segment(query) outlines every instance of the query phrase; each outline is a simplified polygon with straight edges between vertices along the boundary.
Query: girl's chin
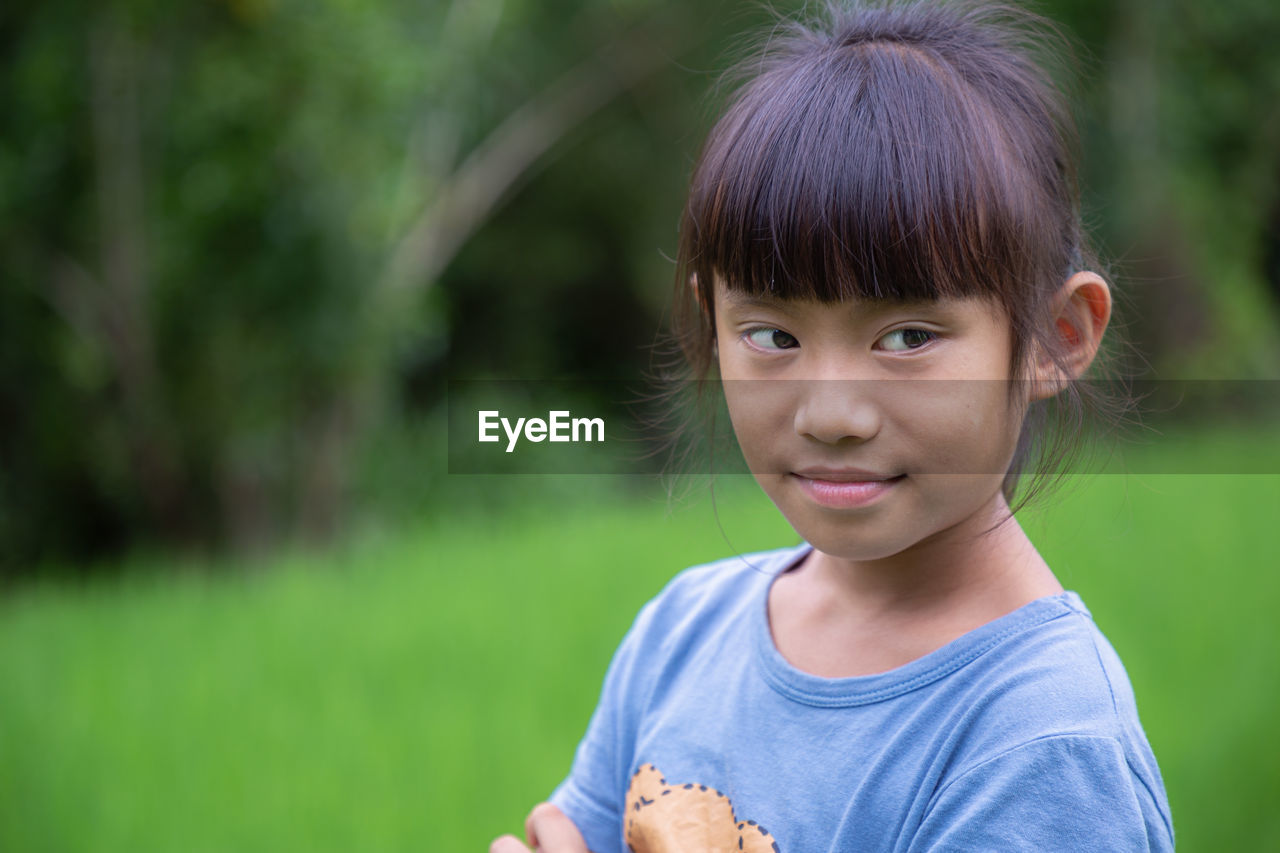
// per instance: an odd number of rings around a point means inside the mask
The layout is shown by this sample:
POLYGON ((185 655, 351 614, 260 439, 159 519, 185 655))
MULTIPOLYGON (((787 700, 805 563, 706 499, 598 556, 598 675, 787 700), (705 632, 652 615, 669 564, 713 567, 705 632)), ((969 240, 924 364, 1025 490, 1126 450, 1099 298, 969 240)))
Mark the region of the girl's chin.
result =
POLYGON ((903 524, 884 519, 878 524, 819 520, 784 511, 783 514, 800 537, 817 551, 828 557, 848 562, 859 563, 874 562, 891 558, 911 549, 918 540, 903 524))
POLYGON ((910 545, 904 546, 899 542, 872 543, 864 541, 855 542, 818 536, 805 539, 817 551, 829 558, 843 562, 864 564, 880 562, 897 556, 910 549, 910 545), (812 538, 820 540, 816 542, 812 538))

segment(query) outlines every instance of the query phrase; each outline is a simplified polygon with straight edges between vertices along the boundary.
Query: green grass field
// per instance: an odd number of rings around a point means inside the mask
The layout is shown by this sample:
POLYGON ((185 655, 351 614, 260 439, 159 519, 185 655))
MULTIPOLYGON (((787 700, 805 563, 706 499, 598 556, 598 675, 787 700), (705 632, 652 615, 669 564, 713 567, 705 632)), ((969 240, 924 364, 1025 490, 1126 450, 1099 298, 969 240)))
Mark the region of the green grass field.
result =
MULTIPOLYGON (((794 535, 755 489, 725 480, 717 488, 717 512, 702 493, 670 509, 656 484, 649 499, 531 501, 492 518, 473 512, 427 520, 415 529, 361 538, 341 550, 227 572, 141 559, 115 582, 31 584, 0 601, 0 851, 484 850, 499 832, 517 830, 528 808, 562 777, 591 710, 609 656, 640 604, 682 567, 726 554, 793 543, 794 535)), ((1067 587, 1079 590, 1127 664, 1150 740, 1163 768, 1182 850, 1280 850, 1280 743, 1274 722, 1280 692, 1280 476, 1106 476, 1077 482, 1024 522, 1067 587)), ((1277 472, 1277 451, 1267 432, 1193 437, 1161 453, 1209 453, 1277 472)))

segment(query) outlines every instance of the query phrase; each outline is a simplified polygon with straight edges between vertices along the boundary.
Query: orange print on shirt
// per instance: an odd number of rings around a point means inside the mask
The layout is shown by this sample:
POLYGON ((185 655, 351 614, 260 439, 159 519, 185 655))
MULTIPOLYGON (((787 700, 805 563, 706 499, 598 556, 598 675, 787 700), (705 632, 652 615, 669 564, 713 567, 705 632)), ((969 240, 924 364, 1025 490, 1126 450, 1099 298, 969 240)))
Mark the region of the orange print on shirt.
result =
POLYGON ((742 820, 735 815, 728 797, 705 785, 693 783, 670 785, 653 764, 641 765, 632 778, 626 796, 626 842, 634 853, 780 853, 777 843, 768 831, 751 820, 742 820))

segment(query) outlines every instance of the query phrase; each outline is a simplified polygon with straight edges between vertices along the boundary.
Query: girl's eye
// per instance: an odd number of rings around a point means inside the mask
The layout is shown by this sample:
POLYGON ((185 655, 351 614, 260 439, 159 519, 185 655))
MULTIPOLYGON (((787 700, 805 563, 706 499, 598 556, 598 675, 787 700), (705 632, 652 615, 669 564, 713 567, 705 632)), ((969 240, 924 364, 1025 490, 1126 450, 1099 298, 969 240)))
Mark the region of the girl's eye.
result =
POLYGON ((901 352, 916 349, 927 344, 936 338, 936 334, 927 330, 915 328, 905 328, 892 331, 880 339, 880 348, 892 352, 901 352))
POLYGON ((764 350, 779 350, 795 348, 800 344, 794 336, 781 330, 772 328, 759 328, 748 331, 745 335, 746 339, 757 348, 764 350))

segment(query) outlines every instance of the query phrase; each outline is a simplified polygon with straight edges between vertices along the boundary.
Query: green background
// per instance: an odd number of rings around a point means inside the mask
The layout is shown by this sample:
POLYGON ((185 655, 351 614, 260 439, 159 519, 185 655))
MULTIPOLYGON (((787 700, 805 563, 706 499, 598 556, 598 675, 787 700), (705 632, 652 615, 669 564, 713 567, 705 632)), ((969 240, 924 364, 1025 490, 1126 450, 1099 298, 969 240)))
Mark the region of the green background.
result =
MULTIPOLYGON (((639 606, 688 564, 793 542, 795 536, 753 485, 735 476, 668 481, 651 476, 450 476, 445 461, 449 379, 641 378, 663 324, 684 183, 719 102, 714 83, 750 32, 770 21, 757 4, 719 0, 472 0, 224 0, 178 5, 153 0, 53 1, 0 6, 0 540, 0 851, 477 849, 508 830, 566 773, 611 653, 639 606)), ((1099 475, 1076 477, 1022 519, 1065 585, 1080 592, 1127 665, 1166 783, 1182 850, 1280 850, 1280 750, 1271 716, 1280 703, 1280 642, 1270 605, 1280 596, 1278 424, 1259 415, 1280 377, 1280 8, 1270 0, 1055 0, 1042 7, 1078 44, 1065 76, 1081 124, 1085 213, 1120 297, 1116 354, 1146 380, 1204 380, 1199 403, 1164 420, 1099 475)))

